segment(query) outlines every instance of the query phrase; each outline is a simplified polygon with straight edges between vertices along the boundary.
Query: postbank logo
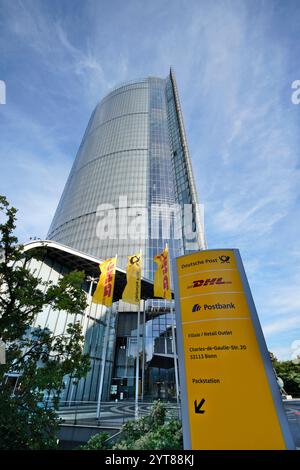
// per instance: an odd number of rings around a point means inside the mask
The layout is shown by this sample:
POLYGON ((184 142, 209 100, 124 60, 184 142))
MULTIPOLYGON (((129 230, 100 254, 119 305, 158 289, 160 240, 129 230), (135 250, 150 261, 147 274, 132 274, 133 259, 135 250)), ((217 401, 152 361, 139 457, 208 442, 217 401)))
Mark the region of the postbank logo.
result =
POLYGON ((192 309, 192 312, 197 312, 201 310, 201 306, 199 304, 195 304, 192 309))
POLYGON ((202 310, 207 311, 224 310, 224 311, 229 310, 235 310, 236 306, 234 302, 223 303, 217 302, 218 303, 213 303, 207 304, 209 303, 204 303, 202 306, 198 304, 194 304, 192 308, 192 312, 194 313, 198 312, 202 310))

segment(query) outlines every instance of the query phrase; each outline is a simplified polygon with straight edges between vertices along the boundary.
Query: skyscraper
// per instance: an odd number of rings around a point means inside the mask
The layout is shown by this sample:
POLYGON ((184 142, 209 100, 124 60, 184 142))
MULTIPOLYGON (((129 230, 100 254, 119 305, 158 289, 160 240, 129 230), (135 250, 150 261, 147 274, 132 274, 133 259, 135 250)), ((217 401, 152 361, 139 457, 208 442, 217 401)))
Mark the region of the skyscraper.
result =
MULTIPOLYGON (((32 267, 43 279, 56 281, 71 268, 85 270, 86 280, 83 287, 87 294, 89 306, 76 321, 80 321, 85 335, 85 351, 91 356, 91 368, 87 377, 75 385, 69 376, 65 381, 64 402, 120 399, 134 399, 137 395, 144 400, 162 399, 171 400, 178 398, 178 383, 176 371, 174 316, 170 302, 152 298, 153 289, 152 282, 156 266, 153 259, 168 244, 171 259, 187 252, 205 248, 205 242, 187 142, 174 74, 172 70, 166 79, 150 77, 120 85, 103 98, 93 111, 47 236, 48 241, 29 243, 25 250, 31 250, 38 244, 46 248, 47 253, 43 261, 32 261, 32 267), (94 279, 99 275, 98 262, 118 254, 118 273, 112 310, 91 302, 94 279), (144 301, 139 318, 137 307, 120 301, 124 286, 127 257, 142 250, 143 281, 142 288, 144 301), (138 229, 140 219, 144 230, 138 229), (170 222, 170 232, 164 230, 170 222), (183 212, 184 205, 191 211, 183 212)), ((50 328, 57 333, 64 334, 68 320, 63 313, 48 310, 40 313, 35 323, 50 328)))
MULTIPOLYGON (((118 267, 126 268, 127 256, 141 249, 143 253, 143 276, 152 280, 155 267, 152 257, 162 250, 168 241, 171 257, 179 256, 189 251, 189 242, 183 228, 187 226, 186 220, 175 236, 162 234, 167 208, 179 204, 183 209, 184 203, 191 206, 191 225, 196 234, 192 237, 194 249, 203 249, 205 245, 203 229, 198 208, 198 201, 174 74, 171 69, 169 76, 165 79, 151 77, 126 83, 114 89, 97 105, 90 119, 49 231, 47 238, 61 243, 102 259, 118 254, 118 267), (124 235, 123 210, 134 208, 147 218, 146 233, 139 238, 134 238, 124 235), (101 220, 99 205, 103 208, 107 203, 106 214, 109 221, 115 217, 118 222, 116 233, 107 238, 100 236, 97 228, 101 220), (150 231, 157 219, 158 233, 150 231)), ((171 225, 174 229, 174 214, 169 213, 171 225)))

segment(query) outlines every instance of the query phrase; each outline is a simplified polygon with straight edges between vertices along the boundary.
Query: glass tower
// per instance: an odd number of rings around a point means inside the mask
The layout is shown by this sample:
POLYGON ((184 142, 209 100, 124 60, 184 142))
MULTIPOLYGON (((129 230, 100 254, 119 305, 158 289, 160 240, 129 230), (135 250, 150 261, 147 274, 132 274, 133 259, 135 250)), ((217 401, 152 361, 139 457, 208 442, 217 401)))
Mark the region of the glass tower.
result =
POLYGON ((169 208, 176 204, 189 204, 192 209, 191 224, 196 234, 193 238, 195 250, 204 248, 205 242, 198 206, 198 202, 174 74, 171 69, 169 76, 165 79, 151 77, 126 83, 114 89, 98 104, 92 114, 47 236, 46 237, 86 253, 102 259, 118 254, 118 267, 126 268, 127 256, 141 248, 143 255, 143 276, 152 280, 155 267, 153 256, 161 251, 168 242, 171 257, 180 256, 189 250, 183 223, 179 234, 174 238, 175 212, 170 214, 170 234, 166 236, 162 232, 163 224, 169 208), (123 215, 125 210, 134 208, 136 216, 140 215, 147 218, 147 233, 135 239, 124 236, 123 215), (105 211, 108 219, 117 221, 114 237, 103 238, 103 234, 99 237, 98 228, 103 212, 99 211, 99 205, 107 204, 105 211), (152 228, 155 221, 157 229, 154 235, 152 228))
MULTIPOLYGON (((170 70, 168 77, 164 79, 152 77, 125 83, 112 90, 96 107, 92 114, 51 225, 47 238, 99 259, 105 259, 118 254, 118 268, 126 269, 128 256, 142 249, 143 277, 153 280, 156 265, 153 260, 154 255, 160 253, 168 242, 170 258, 182 255, 186 252, 205 248, 205 240, 179 99, 174 73, 170 70), (133 209, 135 222, 139 216, 144 223, 144 232, 128 235, 129 216, 125 221, 124 214, 129 215, 133 209), (103 224, 103 220, 117 222, 114 230, 105 236, 99 233, 99 224, 103 224), (175 217, 182 217, 184 205, 189 205, 190 217, 185 215, 178 229, 175 217), (167 219, 170 223, 170 233, 164 232, 167 219), (190 231, 185 231, 189 221, 190 231)), ((170 302, 150 298, 143 307, 140 320, 140 330, 137 329, 137 308, 119 301, 114 304, 114 340, 111 355, 112 370, 104 399, 134 399, 136 386, 136 361, 139 356, 139 398, 144 399, 176 400, 176 386, 174 360, 174 319, 170 302)), ((96 373, 91 380, 91 387, 96 388, 96 373)), ((76 395, 76 400, 82 399, 80 386, 76 395)))

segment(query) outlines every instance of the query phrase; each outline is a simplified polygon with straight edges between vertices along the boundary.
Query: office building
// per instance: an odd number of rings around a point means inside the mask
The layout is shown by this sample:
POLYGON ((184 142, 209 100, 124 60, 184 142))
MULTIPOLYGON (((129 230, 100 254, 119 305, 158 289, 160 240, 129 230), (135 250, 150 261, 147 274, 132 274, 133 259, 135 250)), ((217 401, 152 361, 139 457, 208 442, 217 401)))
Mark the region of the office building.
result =
MULTIPOLYGON (((102 399, 133 399, 135 395, 135 369, 137 353, 137 308, 121 301, 121 287, 125 285, 125 271, 128 257, 141 249, 143 262, 143 297, 139 336, 139 398, 146 400, 160 399, 176 400, 176 387, 174 371, 174 315, 171 308, 173 303, 153 298, 152 283, 156 266, 152 258, 168 244, 171 259, 188 252, 205 248, 204 233, 175 78, 172 69, 166 79, 151 77, 122 84, 105 96, 93 111, 47 236, 47 256, 39 268, 45 277, 57 277, 72 267, 70 256, 75 266, 84 270, 88 261, 87 276, 98 277, 97 266, 99 262, 117 254, 118 258, 117 264, 120 275, 116 283, 116 297, 109 320, 106 308, 95 304, 83 316, 88 315, 85 347, 92 357, 92 367, 88 377, 75 386, 67 377, 64 400, 93 401, 97 399, 101 367, 106 366, 102 399), (128 227, 140 220, 144 223, 142 231, 134 230, 129 237, 128 227), (177 225, 176 218, 182 219, 184 205, 190 208, 190 221, 186 216, 181 224, 177 225), (170 222, 170 233, 164 233, 166 222, 170 222), (108 230, 103 221, 111 225, 108 230)), ((39 325, 63 329, 67 320, 48 312, 41 315, 39 325)), ((87 278, 85 289, 88 295, 91 281, 87 278)))

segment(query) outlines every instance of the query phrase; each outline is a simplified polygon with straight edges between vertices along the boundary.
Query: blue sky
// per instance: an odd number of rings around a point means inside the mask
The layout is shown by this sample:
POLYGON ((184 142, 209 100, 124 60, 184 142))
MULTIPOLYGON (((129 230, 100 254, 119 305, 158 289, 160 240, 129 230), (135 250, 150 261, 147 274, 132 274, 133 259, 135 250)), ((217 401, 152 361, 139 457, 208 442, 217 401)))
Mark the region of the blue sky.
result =
POLYGON ((237 247, 241 252, 269 349, 282 359, 290 358, 292 341, 300 339, 300 253, 299 236, 300 202, 299 195, 300 107, 291 102, 291 83, 300 78, 300 1, 230 0, 166 1, 162 0, 94 1, 62 0, 58 1, 0 0, 0 79, 7 83, 7 105, 0 105, 0 193, 6 195, 19 210, 18 235, 22 243, 32 236, 45 237, 91 112, 95 105, 108 90, 119 82, 149 75, 166 76, 170 65, 175 69, 199 196, 205 207, 206 236, 210 248, 237 247))

